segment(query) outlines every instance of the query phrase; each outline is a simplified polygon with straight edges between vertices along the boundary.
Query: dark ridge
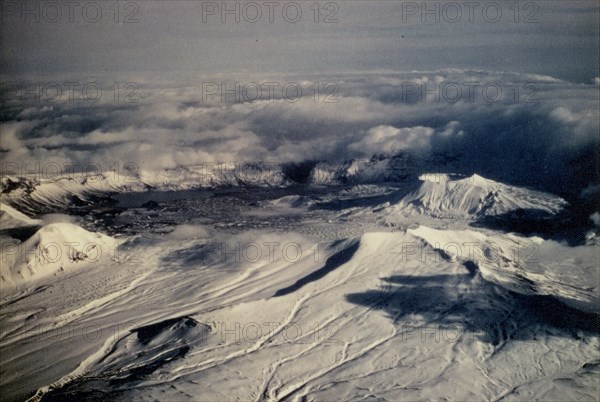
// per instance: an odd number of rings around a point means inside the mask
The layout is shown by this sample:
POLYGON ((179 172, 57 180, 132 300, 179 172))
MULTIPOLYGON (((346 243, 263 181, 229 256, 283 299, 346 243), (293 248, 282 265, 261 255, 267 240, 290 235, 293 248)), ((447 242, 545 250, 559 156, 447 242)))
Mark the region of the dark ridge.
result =
POLYGON ((538 236, 548 240, 565 241, 571 246, 575 246, 585 244, 586 238, 586 233, 595 227, 589 218, 594 209, 579 208, 581 204, 576 204, 555 215, 551 215, 535 209, 521 209, 494 216, 485 216, 469 224, 474 227, 481 227, 506 232, 516 233, 525 236, 538 236))
POLYGON ((359 242, 357 241, 349 247, 340 251, 328 258, 324 266, 317 270, 296 281, 294 284, 288 287, 277 290, 273 297, 283 296, 298 290, 307 284, 322 278, 329 273, 350 260, 359 247, 359 242))
POLYGON ((476 276, 479 270, 479 268, 477 265, 477 264, 472 261, 466 261, 463 265, 468 271, 469 272, 469 276, 472 278, 476 276))
POLYGON ((127 399, 127 392, 137 383, 172 361, 183 358, 190 350, 192 345, 204 341, 210 332, 210 327, 200 323, 187 316, 183 316, 148 325, 131 330, 129 335, 119 341, 102 362, 119 350, 119 345, 140 342, 136 347, 145 346, 134 354, 118 356, 124 359, 116 363, 108 363, 103 367, 86 374, 69 382, 60 388, 52 389, 42 397, 40 401, 111 401, 117 399, 127 399))
POLYGON ((184 357, 189 351, 190 347, 186 345, 166 351, 160 358, 152 361, 147 364, 131 368, 126 376, 119 378, 110 379, 108 385, 113 386, 124 385, 132 381, 138 381, 142 380, 147 376, 151 374, 158 369, 171 361, 184 357))
POLYGON ((56 391, 52 391, 44 395, 41 399, 42 402, 70 402, 78 400, 80 401, 99 402, 115 401, 119 396, 125 395, 125 391, 118 392, 114 391, 95 390, 91 389, 84 392, 74 392, 76 391, 65 389, 69 386, 66 386, 60 389, 61 392, 56 391))
POLYGON ((145 326, 131 330, 132 333, 137 333, 138 339, 143 345, 146 345, 162 332, 166 330, 170 327, 176 324, 180 323, 186 328, 191 328, 197 326, 197 322, 193 319, 189 317, 179 317, 177 318, 169 319, 153 324, 145 326))
POLYGON ((317 162, 315 161, 306 161, 298 163, 289 163, 282 166, 282 170, 285 176, 296 183, 301 184, 305 184, 308 182, 311 173, 317 162))
POLYGON ((0 230, 0 236, 7 236, 18 240, 22 242, 28 239, 36 233, 40 229, 41 225, 36 225, 32 226, 26 226, 17 228, 13 228, 5 229, 0 230))
POLYGON ((35 184, 31 181, 27 182, 26 179, 20 179, 15 180, 9 177, 2 181, 2 186, 0 189, 0 194, 8 194, 17 189, 22 188, 26 193, 30 193, 32 188, 35 184))
POLYGON ((538 289, 536 283, 533 281, 518 273, 514 275, 526 289, 531 292, 536 293, 538 289))
POLYGON ((461 295, 449 289, 457 283, 467 283, 473 280, 471 274, 453 275, 441 274, 424 276, 396 275, 381 279, 388 284, 383 293, 381 289, 374 289, 345 295, 347 301, 370 308, 376 307, 385 311, 394 323, 400 323, 417 315, 421 316, 425 322, 435 322, 440 325, 458 325, 464 328, 464 335, 471 337, 475 336, 482 341, 500 347, 512 340, 529 341, 549 333, 555 336, 576 339, 600 334, 600 315, 572 307, 552 295, 530 294, 521 294, 490 282, 482 281, 466 295, 461 295))
POLYGON ((598 314, 577 309, 568 305, 555 297, 551 295, 525 295, 514 292, 510 292, 519 303, 521 307, 530 311, 534 314, 538 321, 543 322, 571 334, 573 336, 579 336, 575 333, 580 330, 596 335, 600 333, 600 315, 598 314))
POLYGON ((141 205, 142 208, 151 209, 156 209, 160 208, 160 204, 156 201, 155 200, 151 200, 146 202, 141 205))

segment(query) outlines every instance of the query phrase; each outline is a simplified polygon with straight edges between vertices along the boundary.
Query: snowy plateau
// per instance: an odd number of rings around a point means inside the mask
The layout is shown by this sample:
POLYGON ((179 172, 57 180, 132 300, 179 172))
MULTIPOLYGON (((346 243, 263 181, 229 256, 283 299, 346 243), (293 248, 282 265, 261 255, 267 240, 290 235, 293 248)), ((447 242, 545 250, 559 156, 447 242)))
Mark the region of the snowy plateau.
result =
POLYGON ((9 401, 102 400, 289 401, 386 400, 599 400, 600 358, 598 221, 582 215, 562 197, 521 186, 494 181, 476 174, 418 173, 396 167, 393 160, 379 159, 336 164, 318 163, 293 169, 282 165, 248 164, 242 169, 187 168, 148 172, 125 178, 110 172, 91 177, 2 178, 0 302, 0 399, 9 401))

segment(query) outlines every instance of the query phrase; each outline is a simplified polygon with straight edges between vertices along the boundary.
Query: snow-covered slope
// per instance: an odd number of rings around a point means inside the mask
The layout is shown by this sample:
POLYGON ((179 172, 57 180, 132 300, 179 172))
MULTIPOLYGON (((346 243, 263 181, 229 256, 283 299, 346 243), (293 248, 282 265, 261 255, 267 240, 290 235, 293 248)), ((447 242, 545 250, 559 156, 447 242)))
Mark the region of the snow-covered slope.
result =
POLYGON ((455 231, 451 230, 437 230, 423 226, 416 229, 408 229, 409 233, 425 240, 432 249, 440 250, 443 256, 452 260, 472 261, 485 279, 522 294, 529 295, 550 295, 580 310, 600 314, 600 279, 597 260, 597 247, 591 246, 568 247, 553 241, 546 241, 537 237, 527 238, 510 234, 502 235, 489 235, 470 230, 455 231))
MULTIPOLYGON (((453 400, 548 399, 552 394, 565 400, 593 399, 597 378, 598 340, 588 323, 577 323, 578 317, 563 318, 570 327, 562 327, 560 319, 555 322, 545 309, 560 307, 536 294, 521 298, 477 268, 464 263, 472 259, 449 258, 442 248, 435 250, 421 240, 425 235, 433 242, 464 241, 481 242, 491 240, 473 233, 437 232, 424 228, 413 233, 368 233, 336 243, 329 254, 315 261, 312 254, 299 265, 285 265, 281 258, 264 258, 257 264, 242 262, 237 273, 219 278, 211 271, 184 266, 169 268, 180 270, 180 275, 154 273, 148 283, 112 302, 109 307, 95 312, 99 324, 109 321, 110 314, 120 314, 118 306, 136 319, 149 320, 96 345, 96 351, 67 375, 40 390, 38 396, 87 399, 99 394, 106 399, 158 399, 177 400, 196 395, 208 400, 436 400, 444 398, 453 400), (212 286, 205 286, 200 279, 211 273, 212 286)), ((495 241, 513 243, 518 239, 509 237, 495 241)), ((279 236, 281 242, 292 240, 286 233, 279 236)), ((485 255, 476 254, 475 262, 485 255)))
POLYGON ((114 192, 136 192, 148 190, 149 186, 139 180, 117 174, 113 172, 105 172, 105 173, 86 176, 74 175, 51 177, 24 178, 20 177, 3 177, 0 181, 0 192, 5 203, 16 205, 21 209, 36 213, 53 212, 55 207, 63 208, 91 203, 98 198, 114 192))
POLYGON ((14 243, 4 249, 3 257, 5 260, 2 265, 0 276, 0 286, 5 290, 23 285, 28 286, 39 283, 41 279, 68 273, 92 264, 98 264, 114 256, 118 243, 110 237, 99 233, 93 233, 70 223, 54 223, 42 227, 31 237, 24 242, 19 244, 14 243))
POLYGON ((282 165, 275 163, 258 163, 210 163, 192 167, 161 170, 157 172, 149 171, 141 171, 140 180, 156 189, 165 190, 180 190, 232 186, 257 186, 261 187, 290 185, 291 181, 287 179, 282 170, 282 165))
POLYGON ((56 176, 18 177, 5 176, 0 181, 0 189, 4 202, 15 205, 24 210, 39 212, 52 212, 53 207, 63 208, 93 203, 100 197, 106 196, 111 193, 140 192, 149 190, 170 191, 235 186, 266 187, 278 187, 293 184, 285 177, 279 164, 261 163, 243 163, 242 164, 224 163, 206 164, 194 167, 159 170, 161 171, 143 170, 127 175, 112 171, 94 174, 86 174, 82 173, 56 176))
POLYGON ((327 185, 374 183, 401 181, 415 173, 417 165, 409 155, 401 155, 393 158, 384 158, 356 159, 340 163, 331 163, 323 162, 317 163, 310 173, 309 182, 310 184, 322 186, 327 185))
POLYGON ((557 196, 525 188, 507 185, 486 179, 478 175, 467 177, 455 176, 434 173, 420 176, 417 188, 405 194, 400 193, 401 198, 385 209, 390 213, 408 213, 427 214, 435 217, 446 218, 478 218, 486 216, 496 216, 518 211, 543 217, 548 217, 558 213, 568 205, 566 201, 557 196))
MULTIPOLYGON (((221 216, 211 213, 199 228, 188 219, 206 199, 177 204, 179 223, 171 233, 142 232, 125 241, 123 252, 131 257, 70 275, 45 276, 45 286, 32 286, 17 297, 1 298, 0 341, 3 374, 0 379, 6 400, 23 400, 40 390, 34 399, 179 400, 201 397, 206 400, 501 400, 595 400, 600 359, 597 320, 597 273, 593 248, 573 248, 546 241, 485 230, 434 230, 424 226, 409 230, 378 225, 371 198, 390 200, 390 208, 424 183, 416 181, 410 188, 361 186, 333 190, 332 198, 341 193, 343 206, 348 201, 360 201, 352 207, 365 213, 346 217, 335 208, 304 208, 305 201, 327 199, 331 195, 303 193, 270 204, 268 197, 242 213, 227 207, 238 227, 221 230, 221 216), (249 229, 250 209, 270 225, 264 229, 249 229)), ((77 241, 62 228, 39 241, 77 241)), ((444 219, 444 226, 464 226, 464 219, 444 219)), ((411 228, 423 215, 410 215, 411 228)), ((222 208, 224 198, 209 198, 222 208)), ((147 214, 136 218, 148 222, 147 214)))
POLYGON ((282 208, 302 208, 309 207, 315 204, 314 200, 307 196, 293 195, 285 196, 274 200, 269 203, 275 207, 282 208))
POLYGON ((0 202, 0 230, 9 229, 32 226, 38 226, 42 224, 42 220, 32 219, 8 205, 0 202))

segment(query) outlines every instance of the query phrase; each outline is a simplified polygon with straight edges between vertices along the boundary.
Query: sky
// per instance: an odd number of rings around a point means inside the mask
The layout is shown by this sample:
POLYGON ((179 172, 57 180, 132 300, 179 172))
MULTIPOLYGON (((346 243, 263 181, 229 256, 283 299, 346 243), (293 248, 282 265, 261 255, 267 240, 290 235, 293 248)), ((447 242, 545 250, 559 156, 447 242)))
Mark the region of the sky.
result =
POLYGON ((112 1, 21 2, 2 0, 2 72, 118 72, 157 71, 177 79, 179 75, 201 72, 311 72, 324 73, 386 69, 403 71, 448 68, 479 69, 544 74, 571 81, 588 83, 598 76, 599 20, 598 1, 509 1, 449 2, 355 1, 318 2, 320 13, 315 21, 315 1, 281 1, 270 7, 269 2, 217 1, 120 1, 117 8, 112 1))
POLYGON ((599 2, 595 1, 487 1, 467 2, 339 1, 220 2, 178 1, 62 1, 58 2, 2 1, 0 117, 0 159, 3 165, 93 162, 105 167, 135 163, 143 170, 171 169, 209 162, 263 161, 288 163, 309 160, 339 161, 408 152, 423 157, 441 155, 457 162, 453 167, 463 173, 472 173, 547 190, 577 194, 599 190, 599 2))

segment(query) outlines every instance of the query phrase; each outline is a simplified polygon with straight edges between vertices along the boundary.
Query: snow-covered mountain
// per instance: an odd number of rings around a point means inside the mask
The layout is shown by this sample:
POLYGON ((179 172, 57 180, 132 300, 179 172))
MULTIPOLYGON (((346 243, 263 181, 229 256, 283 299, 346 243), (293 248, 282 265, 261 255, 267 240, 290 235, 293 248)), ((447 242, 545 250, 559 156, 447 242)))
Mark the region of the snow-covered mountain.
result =
POLYGON ((30 286, 44 278, 60 275, 64 275, 93 264, 97 264, 102 261, 109 261, 116 253, 117 241, 108 236, 98 233, 92 233, 76 225, 68 223, 54 223, 43 226, 23 243, 12 242, 14 243, 3 242, 3 262, 0 274, 0 286, 4 291, 21 285, 30 286))
POLYGON ((258 162, 256 163, 210 163, 184 168, 167 169, 156 172, 150 171, 142 171, 139 177, 141 181, 159 190, 179 190, 236 186, 264 187, 268 186, 275 187, 289 185, 293 183, 284 175, 281 164, 258 162))
POLYGON ((387 212, 392 213, 425 214, 436 217, 469 218, 479 218, 487 216, 498 216, 518 211, 523 214, 534 215, 541 217, 550 217, 562 211, 569 203, 557 196, 521 187, 507 185, 484 178, 476 174, 468 177, 444 174, 433 173, 421 175, 418 184, 415 189, 405 193, 401 190, 401 198, 385 208, 387 212))
POLYGON ((569 247, 553 241, 546 241, 538 237, 523 237, 512 234, 488 235, 472 230, 455 231, 451 230, 437 230, 424 226, 413 229, 408 229, 409 233, 425 240, 431 248, 439 251, 446 258, 472 262, 484 279, 524 295, 550 295, 576 308, 600 315, 599 272, 595 261, 596 247, 592 245, 569 247))
POLYGON ((436 218, 471 220, 481 220, 492 217, 502 220, 529 220, 533 222, 546 222, 569 209, 569 203, 558 196, 524 187, 504 184, 488 179, 476 174, 469 176, 441 173, 429 173, 388 184, 359 184, 342 188, 333 195, 318 197, 311 202, 290 202, 298 200, 287 197, 276 201, 298 207, 306 206, 340 211, 341 215, 357 216, 367 213, 387 216, 391 219, 418 215, 436 218))
MULTIPOLYGON (((421 174, 423 168, 411 155, 399 155, 391 158, 377 158, 354 160, 337 164, 317 163, 312 166, 303 184, 320 187, 398 183, 400 188, 395 197, 390 197, 388 210, 409 213, 431 214, 437 216, 474 217, 498 215, 517 210, 548 214, 556 214, 568 204, 558 197, 529 189, 506 185, 486 179, 478 175, 465 176, 442 173, 421 174)), ((231 164, 206 164, 201 166, 154 171, 141 171, 135 175, 125 176, 110 172, 88 176, 75 175, 43 178, 24 178, 4 177, 0 182, 0 189, 4 202, 30 213, 52 212, 52 207, 63 208, 98 203, 112 193, 141 192, 149 190, 171 191, 225 187, 265 187, 280 188, 296 184, 300 174, 288 165, 271 163, 253 163, 231 164)))
POLYGON ((57 208, 64 208, 95 203, 100 198, 112 193, 125 192, 139 192, 148 190, 150 187, 142 181, 119 175, 114 172, 105 172, 100 174, 88 175, 66 175, 54 177, 37 177, 33 178, 5 176, 0 181, 0 192, 3 202, 17 207, 22 211, 34 213, 43 213, 52 212, 57 208))
POLYGON ((0 193, 5 203, 16 205, 22 210, 30 212, 52 211, 52 206, 62 208, 97 203, 99 198, 104 197, 112 193, 141 192, 150 190, 169 191, 237 186, 244 187, 278 187, 290 185, 294 182, 285 177, 280 164, 258 163, 237 164, 231 163, 205 164, 195 167, 168 169, 157 171, 143 170, 129 175, 125 175, 112 171, 90 174, 81 173, 55 176, 19 177, 5 176, 0 181, 0 193))
POLYGON ((340 163, 318 162, 311 171, 309 179, 309 183, 315 185, 331 185, 354 184, 376 183, 401 181, 415 174, 417 164, 413 157, 409 155, 400 155, 393 158, 380 158, 374 157, 370 159, 355 159, 340 163))

